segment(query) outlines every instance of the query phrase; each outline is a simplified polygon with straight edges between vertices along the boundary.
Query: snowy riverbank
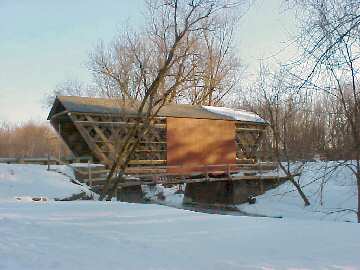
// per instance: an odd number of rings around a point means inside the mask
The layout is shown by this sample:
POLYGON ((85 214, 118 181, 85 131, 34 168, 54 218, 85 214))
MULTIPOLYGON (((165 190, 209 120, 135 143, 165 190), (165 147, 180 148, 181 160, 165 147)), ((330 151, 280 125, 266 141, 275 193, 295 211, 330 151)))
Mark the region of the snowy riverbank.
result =
POLYGON ((357 224, 279 219, 213 215, 176 209, 164 206, 120 203, 116 202, 108 203, 89 201, 82 202, 0 203, 0 269, 144 269, 194 269, 198 270, 219 269, 360 269, 360 260, 358 253, 360 246, 360 228, 357 224))
MULTIPOLYGON (((360 270, 360 260, 358 253, 360 246, 360 226, 355 223, 333 221, 355 221, 351 212, 340 212, 336 214, 330 214, 325 212, 346 207, 353 208, 356 201, 354 190, 354 184, 344 168, 336 171, 325 181, 323 197, 319 195, 318 185, 309 184, 313 179, 321 176, 323 163, 318 162, 307 165, 301 180, 303 184, 309 183, 304 189, 313 205, 305 209, 297 194, 289 191, 293 188, 287 183, 258 197, 255 205, 245 204, 238 206, 241 210, 254 214, 273 215, 282 215, 283 219, 209 214, 196 212, 159 205, 88 201, 56 202, 54 198, 65 197, 82 191, 90 192, 87 187, 72 183, 67 175, 72 175, 66 168, 57 168, 64 171, 66 175, 46 170, 46 166, 36 165, 0 165, 0 270, 35 269, 165 269, 178 270, 195 269, 329 269, 360 270), (15 200, 19 197, 44 196, 50 200, 44 202, 33 202, 29 200, 15 200)), ((165 197, 165 204, 181 207, 182 194, 175 194, 176 188, 166 189, 161 188, 165 197)))

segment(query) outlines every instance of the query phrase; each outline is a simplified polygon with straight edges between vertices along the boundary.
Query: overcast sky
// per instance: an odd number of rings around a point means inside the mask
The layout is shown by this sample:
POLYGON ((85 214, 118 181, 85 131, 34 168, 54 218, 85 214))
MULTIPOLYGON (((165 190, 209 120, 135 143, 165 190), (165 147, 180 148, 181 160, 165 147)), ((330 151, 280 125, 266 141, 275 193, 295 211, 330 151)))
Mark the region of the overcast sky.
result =
MULTIPOLYGON (((134 25, 143 23, 143 0, 133 0, 129 1, 121 0, 64 0, 60 1, 38 0, 0 0, 0 121, 9 121, 13 123, 30 120, 45 121, 48 111, 43 105, 44 95, 64 80, 71 79, 77 79, 85 82, 90 80, 86 67, 88 55, 99 40, 110 41, 125 24, 134 25)), ((241 20, 236 32, 236 45, 238 53, 244 64, 248 65, 248 74, 254 73, 261 58, 274 62, 283 61, 293 52, 289 49, 283 50, 291 41, 295 33, 294 15, 283 11, 282 0, 257 0, 241 20)))

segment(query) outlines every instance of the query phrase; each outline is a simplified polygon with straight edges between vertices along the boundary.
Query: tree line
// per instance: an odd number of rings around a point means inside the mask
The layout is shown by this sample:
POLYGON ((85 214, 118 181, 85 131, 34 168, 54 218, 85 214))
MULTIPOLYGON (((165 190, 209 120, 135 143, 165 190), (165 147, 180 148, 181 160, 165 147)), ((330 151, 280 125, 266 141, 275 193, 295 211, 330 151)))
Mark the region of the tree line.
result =
POLYGON ((0 157, 5 158, 22 158, 45 157, 49 154, 55 157, 61 157, 68 156, 70 152, 67 147, 56 134, 52 127, 46 123, 39 123, 31 121, 20 124, 10 124, 4 122, 0 123, 0 157))

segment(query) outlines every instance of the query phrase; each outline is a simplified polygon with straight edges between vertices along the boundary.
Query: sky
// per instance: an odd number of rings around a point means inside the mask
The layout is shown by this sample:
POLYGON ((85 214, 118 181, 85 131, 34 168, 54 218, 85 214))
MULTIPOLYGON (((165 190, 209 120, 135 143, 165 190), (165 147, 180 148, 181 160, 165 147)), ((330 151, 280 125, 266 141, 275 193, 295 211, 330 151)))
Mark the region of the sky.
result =
MULTIPOLYGON (((20 123, 30 120, 45 122, 49 109, 44 106, 44 96, 62 82, 66 80, 77 80, 89 82, 91 78, 86 66, 89 54, 100 40, 107 42, 111 41, 121 29, 128 25, 142 25, 143 21, 144 0, 75 0, 50 1, 46 0, 0 0, 0 122, 20 123)), ((291 42, 296 30, 293 13, 284 11, 283 0, 256 0, 241 19, 236 29, 236 47, 243 64, 247 66, 247 74, 255 73, 261 59, 273 62, 285 61, 293 51, 287 47, 291 42)))

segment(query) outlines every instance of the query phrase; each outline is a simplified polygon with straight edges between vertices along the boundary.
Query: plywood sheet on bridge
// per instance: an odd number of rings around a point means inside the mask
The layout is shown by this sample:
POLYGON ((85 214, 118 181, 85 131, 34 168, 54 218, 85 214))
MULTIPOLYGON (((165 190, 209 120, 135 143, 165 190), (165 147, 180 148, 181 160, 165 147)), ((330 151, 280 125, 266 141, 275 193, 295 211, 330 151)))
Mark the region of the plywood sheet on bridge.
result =
MULTIPOLYGON (((223 120, 197 119, 183 118, 167 118, 167 158, 168 172, 175 173, 187 173, 205 171, 202 165, 225 164, 234 164, 236 159, 235 130, 235 122, 223 120), (182 167, 170 167, 179 165, 182 167)), ((213 167, 208 171, 213 171, 217 169, 224 170, 224 167, 215 168, 213 167)))

